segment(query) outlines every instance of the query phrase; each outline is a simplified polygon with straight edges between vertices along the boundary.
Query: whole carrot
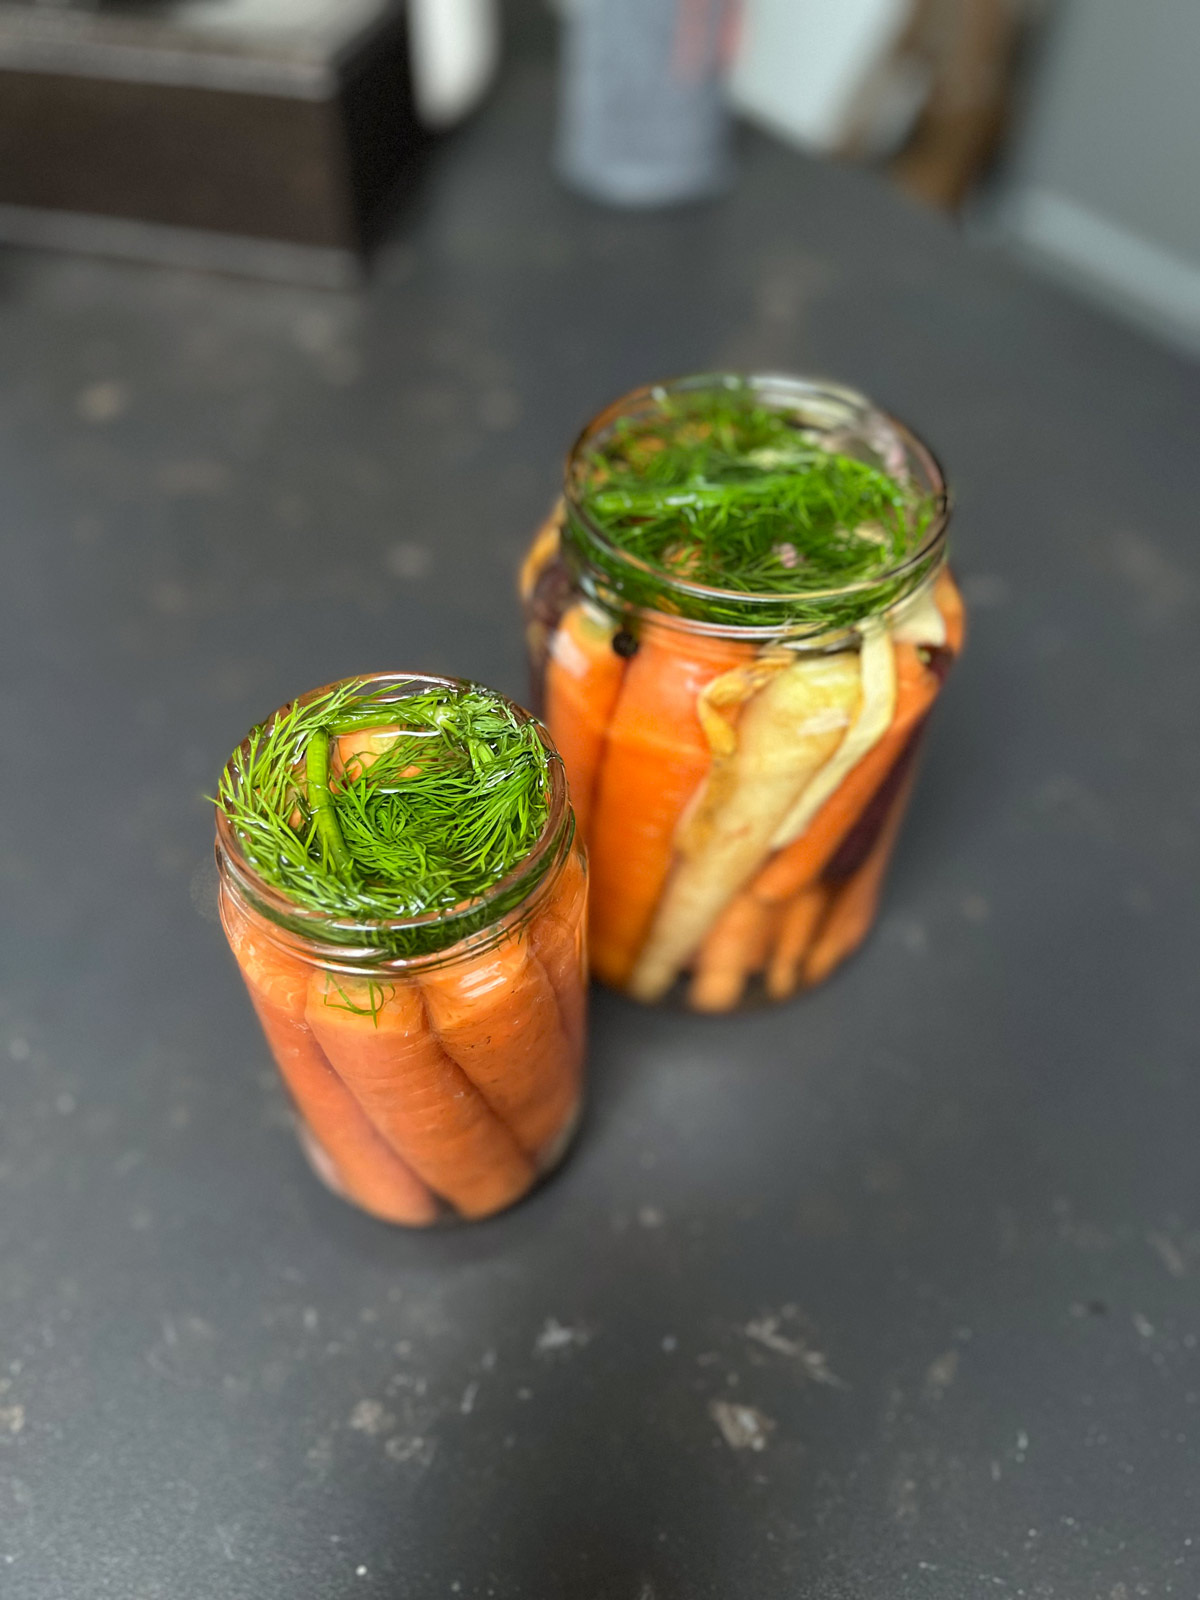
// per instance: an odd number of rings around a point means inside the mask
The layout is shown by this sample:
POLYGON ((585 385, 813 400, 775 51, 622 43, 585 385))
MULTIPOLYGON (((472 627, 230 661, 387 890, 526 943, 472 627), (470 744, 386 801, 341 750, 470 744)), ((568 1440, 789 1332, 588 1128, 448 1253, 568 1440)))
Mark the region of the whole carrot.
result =
POLYGON ((874 921, 887 869, 912 786, 911 774, 893 803, 892 810, 875 844, 864 862, 846 883, 834 891, 827 915, 804 962, 803 979, 808 985, 821 982, 864 941, 874 921))
POLYGON ((651 1001, 663 997, 731 898, 750 882, 768 856, 773 836, 803 790, 843 742, 860 700, 859 662, 855 653, 843 651, 824 656, 799 657, 778 671, 742 707, 733 751, 717 762, 687 828, 679 854, 631 976, 630 989, 636 998, 651 1001))
POLYGON ((515 934, 471 957, 460 953, 450 962, 423 972, 420 981, 430 1019, 445 1050, 535 1161, 570 1121, 578 1094, 575 1052, 567 1036, 551 981, 525 934, 515 934))
POLYGON ((588 601, 579 601, 566 612, 550 641, 544 676, 545 721, 564 761, 580 838, 587 839, 596 780, 607 729, 627 665, 613 647, 615 625, 588 601))
POLYGON ((514 1137, 446 1051, 430 1027, 420 988, 416 983, 340 978, 331 973, 315 973, 309 987, 305 1017, 329 1060, 384 1138, 425 1182, 466 1217, 483 1217, 514 1202, 534 1181, 534 1168, 514 1137))
POLYGON ((938 677, 925 666, 914 644, 900 643, 895 646, 896 702, 892 722, 886 733, 850 772, 805 828, 803 833, 769 860, 751 884, 752 892, 763 901, 778 903, 792 898, 800 889, 816 881, 909 742, 936 697, 939 687, 938 677))
POLYGON ((438 1206, 427 1188, 376 1130, 357 1101, 335 1073, 304 1019, 310 972, 303 962, 286 954, 253 929, 248 919, 224 892, 219 899, 222 922, 274 1058, 311 1141, 333 1187, 377 1217, 390 1222, 422 1227, 436 1220, 438 1206))
POLYGON ((767 966, 765 984, 768 995, 775 1000, 785 999, 793 993, 799 982, 803 962, 829 901, 829 891, 821 884, 802 890, 789 902, 781 907, 776 942, 767 966))
POLYGON ((627 670, 612 713, 595 792, 590 839, 591 872, 589 933, 593 972, 617 988, 626 983, 645 937, 671 865, 676 827, 708 772, 712 754, 697 713, 698 696, 713 679, 750 659, 750 647, 736 642, 689 635, 662 625, 647 625, 627 670))
POLYGON ((860 692, 853 720, 833 754, 802 788, 770 841, 772 849, 777 849, 802 835, 825 802, 884 735, 892 723, 896 709, 896 657, 892 636, 883 628, 872 628, 865 631, 857 654, 860 692))
POLYGON ((743 891, 732 898, 714 922, 696 956, 689 997, 692 1006, 700 1011, 719 1012, 733 1009, 741 999, 749 978, 764 966, 778 914, 776 909, 743 891))
POLYGON ((567 1036, 578 1059, 582 1059, 586 1022, 587 990, 587 935, 586 878, 581 852, 577 846, 571 851, 549 896, 538 908, 531 922, 530 933, 534 949, 554 988, 567 1036))

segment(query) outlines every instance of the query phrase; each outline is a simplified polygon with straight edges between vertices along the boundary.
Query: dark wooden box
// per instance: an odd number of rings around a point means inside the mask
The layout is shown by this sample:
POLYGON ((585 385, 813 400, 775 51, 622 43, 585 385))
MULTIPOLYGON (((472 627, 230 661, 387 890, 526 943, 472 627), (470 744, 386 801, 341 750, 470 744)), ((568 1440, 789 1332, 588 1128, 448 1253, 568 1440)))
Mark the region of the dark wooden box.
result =
POLYGON ((356 278, 362 257, 421 141, 413 107, 403 6, 393 0, 146 0, 142 3, 47 5, 0 0, 0 240, 336 284, 356 278))

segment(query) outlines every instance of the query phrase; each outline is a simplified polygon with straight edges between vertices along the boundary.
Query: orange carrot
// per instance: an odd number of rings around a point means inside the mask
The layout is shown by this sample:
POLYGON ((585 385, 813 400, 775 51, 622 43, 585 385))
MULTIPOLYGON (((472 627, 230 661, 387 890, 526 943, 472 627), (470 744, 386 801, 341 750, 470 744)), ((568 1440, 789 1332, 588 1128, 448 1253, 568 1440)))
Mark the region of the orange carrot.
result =
POLYGON ((821 884, 801 891, 782 908, 776 943, 769 960, 766 975, 766 990, 771 999, 780 1000, 792 995, 798 984, 803 961, 829 900, 829 891, 821 884))
POLYGON ((912 786, 911 773, 897 796, 879 837, 863 863, 844 885, 836 889, 828 911, 803 965, 803 981, 810 986, 821 982, 864 941, 874 922, 887 869, 912 786))
POLYGON ((714 922, 696 955, 689 997, 691 1006, 700 1011, 717 1012, 731 1010, 741 999, 750 976, 761 969, 765 961, 777 918, 775 909, 745 891, 733 896, 714 922))
POLYGON ((586 600, 568 608, 550 642, 544 681, 545 722, 564 761, 579 835, 587 839, 597 772, 604 745, 605 732, 625 674, 626 662, 612 647, 615 625, 586 600))
POLYGON ((746 885, 769 857, 773 838, 805 786, 819 774, 845 738, 860 701, 859 662, 852 652, 837 652, 774 664, 764 685, 742 705, 735 734, 723 718, 708 720, 719 685, 743 679, 746 668, 722 675, 702 696, 697 708, 714 756, 709 776, 675 837, 676 858, 628 984, 630 994, 641 1000, 658 1000, 668 991, 730 899, 746 885))
POLYGON ((531 1186, 535 1170, 513 1136, 443 1047, 429 1025, 419 984, 402 980, 370 981, 316 972, 309 986, 305 1017, 331 1063, 381 1134, 433 1191, 450 1201, 464 1217, 484 1217, 514 1202, 531 1186))
POLYGON ((276 948, 265 935, 257 933, 225 892, 219 897, 222 921, 274 1058, 300 1116, 311 1155, 331 1186, 372 1214, 390 1222, 416 1226, 427 1225, 436 1219, 437 1204, 427 1188, 385 1141, 332 1068, 304 1019, 309 978, 306 964, 276 948))
POLYGON ((553 987, 524 929, 471 956, 458 951, 446 965, 424 970, 420 980, 430 1018, 446 1052, 460 1067, 491 1108, 513 1132, 522 1148, 535 1159, 548 1148, 571 1119, 579 1093, 576 1052, 567 1036, 553 987))
POLYGON ((647 625, 627 670, 610 722, 594 798, 590 845, 590 939, 593 971, 608 984, 625 985, 647 932, 671 864, 676 826, 709 770, 711 751, 697 714, 697 697, 711 680, 752 657, 750 646, 672 631, 669 626, 647 625))
POLYGON ((896 709, 888 731, 851 771, 814 817, 801 835, 776 853, 752 882, 752 892, 766 902, 786 901, 804 887, 815 882, 907 746, 940 689, 937 676, 924 665, 915 645, 898 642, 895 647, 896 682, 896 709))
MULTIPOLYGON (((339 781, 346 775, 352 783, 366 773, 377 759, 401 737, 401 729, 396 725, 382 726, 355 729, 337 736, 333 743, 330 764, 331 781, 339 781)), ((419 770, 415 765, 405 769, 404 776, 414 776, 419 770)))
POLYGON ((575 845, 563 866, 558 880, 546 901, 535 911, 530 931, 535 953, 545 969, 556 994, 565 1029, 577 1062, 581 1064, 586 1025, 587 988, 586 907, 586 877, 581 850, 575 845))
POLYGON ((943 565, 934 583, 934 600, 941 614, 946 627, 946 647, 954 657, 961 653, 965 634, 965 610, 961 594, 953 577, 948 568, 943 565))

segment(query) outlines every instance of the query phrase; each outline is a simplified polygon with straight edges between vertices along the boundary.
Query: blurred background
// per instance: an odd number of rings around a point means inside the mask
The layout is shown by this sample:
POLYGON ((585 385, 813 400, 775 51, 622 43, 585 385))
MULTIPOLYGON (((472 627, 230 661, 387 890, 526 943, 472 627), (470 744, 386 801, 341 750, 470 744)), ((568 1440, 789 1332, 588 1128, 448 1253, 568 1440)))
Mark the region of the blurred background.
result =
POLYGON ((560 89, 555 163, 565 182, 607 204, 649 207, 700 198, 737 184, 737 123, 751 125, 822 160, 873 166, 918 203, 947 212, 982 240, 1010 249, 1187 350, 1200 349, 1200 96, 1200 8, 1191 0, 796 0, 0 0, 0 240, 338 286, 356 283, 371 245, 399 228, 431 149, 478 106, 507 65, 531 52, 557 56, 560 89))
POLYGON ((14 755, 0 815, 0 1583, 3 1600, 321 1600, 350 1595, 812 1600, 1199 1594, 1200 1243, 1195 1169, 1200 753, 1195 455, 1200 392, 1200 6, 1193 0, 290 0, 0 0, 0 747, 14 755), (590 414, 637 383, 691 370, 828 372, 906 418, 946 463, 957 501, 952 541, 973 637, 937 717, 879 940, 855 972, 791 1016, 705 1025, 596 996, 590 1126, 546 1204, 432 1241, 370 1234, 308 1178, 215 915, 211 807, 204 799, 243 730, 306 687, 389 666, 475 677, 521 699, 529 685, 514 575, 560 486, 563 451, 590 414), (747 1339, 749 1320, 799 1306, 839 1382, 747 1339), (765 1452, 730 1450, 705 1406, 728 1392, 780 1422, 765 1452), (538 1330, 597 1334, 546 1353, 538 1330))

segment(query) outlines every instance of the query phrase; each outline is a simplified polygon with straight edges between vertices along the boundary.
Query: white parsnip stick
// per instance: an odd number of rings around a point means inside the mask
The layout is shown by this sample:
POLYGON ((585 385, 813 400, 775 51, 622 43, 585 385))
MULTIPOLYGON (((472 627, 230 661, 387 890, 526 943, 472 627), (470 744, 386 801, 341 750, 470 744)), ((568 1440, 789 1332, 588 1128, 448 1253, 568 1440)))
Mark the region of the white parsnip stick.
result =
POLYGON ((837 748, 857 711, 861 692, 858 654, 850 651, 830 655, 803 657, 772 671, 764 685, 746 702, 737 725, 735 747, 727 756, 717 756, 701 799, 681 832, 678 858, 631 979, 630 992, 642 1000, 660 999, 695 952, 719 912, 761 864, 769 850, 771 839, 806 785, 837 748))
POLYGON ((825 802, 836 790, 848 774, 882 738, 892 721, 896 702, 896 678, 894 648, 889 633, 880 627, 865 631, 859 657, 861 692, 857 713, 845 737, 830 758, 806 785, 771 839, 772 849, 782 848, 801 835, 825 802))

